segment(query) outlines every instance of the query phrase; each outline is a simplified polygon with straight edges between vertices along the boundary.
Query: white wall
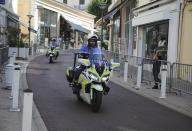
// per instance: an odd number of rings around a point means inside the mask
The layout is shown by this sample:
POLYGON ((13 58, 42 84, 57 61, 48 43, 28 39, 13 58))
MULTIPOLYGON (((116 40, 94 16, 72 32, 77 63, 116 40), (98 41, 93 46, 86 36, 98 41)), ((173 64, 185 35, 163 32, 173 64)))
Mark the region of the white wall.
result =
POLYGON ((5 0, 5 5, 1 5, 4 7, 9 11, 11 12, 15 12, 13 10, 13 0, 5 0))
MULTIPOLYGON (((7 27, 6 22, 6 14, 5 10, 2 10, 0 13, 0 27, 4 27, 3 30, 4 28, 4 32, 6 27, 7 27)), ((4 35, 0 35, 0 44, 5 44, 6 42, 6 36, 4 35)))
POLYGON ((6 27, 6 20, 5 22, 6 18, 6 14, 5 10, 2 10, 0 13, 0 26, 6 27))
POLYGON ((153 0, 138 0, 138 6, 136 7, 142 6, 151 2, 151 1, 155 1, 153 0))
POLYGON ((17 14, 18 12, 18 0, 12 0, 12 4, 13 12, 17 14))
MULTIPOLYGON (((78 6, 79 4, 79 0, 67 0, 67 5, 74 8, 74 6, 78 6)), ((85 0, 85 2, 84 6, 87 7, 92 0, 85 0)), ((59 2, 62 3, 63 3, 63 0, 54 0, 59 2)))
POLYGON ((16 52, 16 57, 28 58, 28 53, 29 49, 27 48, 19 48, 19 57, 18 54, 18 48, 14 47, 9 47, 8 57, 9 56, 10 56, 14 53, 12 52, 16 52))

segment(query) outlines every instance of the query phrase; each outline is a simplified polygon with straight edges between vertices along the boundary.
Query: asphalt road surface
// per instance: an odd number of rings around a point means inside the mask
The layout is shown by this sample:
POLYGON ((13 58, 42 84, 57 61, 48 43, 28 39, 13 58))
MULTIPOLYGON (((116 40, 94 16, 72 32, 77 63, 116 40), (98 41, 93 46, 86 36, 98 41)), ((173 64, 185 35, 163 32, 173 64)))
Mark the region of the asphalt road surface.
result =
POLYGON ((49 131, 92 131, 192 131, 192 119, 158 104, 154 102, 136 94, 125 89, 111 82, 109 84, 110 89, 109 95, 103 97, 103 101, 101 109, 98 113, 93 113, 89 105, 83 102, 78 101, 75 95, 74 96, 71 89, 68 85, 65 75, 67 68, 72 65, 73 61, 73 56, 68 54, 69 55, 60 55, 58 59, 55 63, 51 64, 48 63, 48 59, 44 56, 38 57, 32 61, 29 65, 27 69, 27 79, 29 87, 33 90, 34 94, 34 100, 45 123, 49 131))

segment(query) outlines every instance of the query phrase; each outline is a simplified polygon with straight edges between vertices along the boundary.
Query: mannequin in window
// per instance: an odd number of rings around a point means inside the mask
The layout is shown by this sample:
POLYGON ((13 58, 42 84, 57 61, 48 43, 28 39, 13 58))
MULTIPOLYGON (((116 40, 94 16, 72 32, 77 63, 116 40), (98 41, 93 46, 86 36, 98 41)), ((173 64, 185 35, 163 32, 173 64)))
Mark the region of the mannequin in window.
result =
POLYGON ((160 48, 165 47, 166 43, 166 41, 165 37, 161 36, 159 36, 158 41, 158 47, 160 48))

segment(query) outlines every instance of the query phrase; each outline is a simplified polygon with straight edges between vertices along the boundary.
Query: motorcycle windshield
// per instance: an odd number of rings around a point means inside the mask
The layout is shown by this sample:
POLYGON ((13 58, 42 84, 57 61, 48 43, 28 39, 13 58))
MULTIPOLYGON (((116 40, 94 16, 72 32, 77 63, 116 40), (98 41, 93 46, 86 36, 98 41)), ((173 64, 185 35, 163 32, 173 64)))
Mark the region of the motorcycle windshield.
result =
POLYGON ((105 65, 103 60, 102 55, 101 53, 92 53, 94 54, 91 53, 89 57, 90 62, 93 66, 94 63, 95 67, 95 68, 97 72, 100 76, 102 75, 105 68, 105 65))
POLYGON ((100 53, 90 53, 89 55, 89 59, 91 64, 99 63, 103 63, 102 54, 100 53))

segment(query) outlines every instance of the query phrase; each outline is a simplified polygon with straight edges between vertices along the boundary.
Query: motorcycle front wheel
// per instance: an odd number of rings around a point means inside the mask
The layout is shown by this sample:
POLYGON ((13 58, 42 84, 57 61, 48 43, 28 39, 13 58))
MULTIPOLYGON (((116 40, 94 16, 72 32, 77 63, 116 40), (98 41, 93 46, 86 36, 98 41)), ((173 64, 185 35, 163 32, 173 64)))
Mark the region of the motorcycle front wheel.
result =
POLYGON ((53 59, 51 55, 49 58, 49 63, 53 63, 53 59))
POLYGON ((101 106, 102 102, 102 95, 103 93, 99 91, 95 90, 93 90, 93 99, 91 101, 91 107, 93 112, 98 112, 101 106))

